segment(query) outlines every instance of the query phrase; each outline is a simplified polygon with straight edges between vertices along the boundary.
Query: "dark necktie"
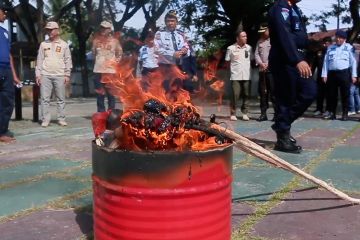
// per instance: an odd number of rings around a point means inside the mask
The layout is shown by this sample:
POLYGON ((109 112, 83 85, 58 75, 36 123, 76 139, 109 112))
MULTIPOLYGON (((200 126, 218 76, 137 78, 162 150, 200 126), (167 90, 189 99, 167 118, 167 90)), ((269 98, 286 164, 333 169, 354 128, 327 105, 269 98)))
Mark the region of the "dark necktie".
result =
MULTIPOLYGON (((173 32, 171 32, 173 47, 175 52, 178 51, 178 47, 176 41, 175 34, 174 30, 173 32)), ((176 58, 176 60, 175 60, 177 65, 180 65, 180 59, 176 58)))
POLYGON ((175 36, 175 32, 173 32, 175 31, 171 32, 172 38, 173 47, 175 51, 178 51, 178 49, 175 36))

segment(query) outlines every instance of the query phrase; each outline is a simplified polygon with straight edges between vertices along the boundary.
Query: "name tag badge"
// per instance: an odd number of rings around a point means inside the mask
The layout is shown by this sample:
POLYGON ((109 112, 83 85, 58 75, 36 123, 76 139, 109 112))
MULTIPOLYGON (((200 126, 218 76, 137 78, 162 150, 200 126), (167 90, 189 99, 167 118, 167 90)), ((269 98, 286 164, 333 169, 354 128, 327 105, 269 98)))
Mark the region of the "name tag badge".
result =
POLYGON ((61 47, 59 46, 57 46, 55 51, 59 53, 60 51, 61 53, 61 47))

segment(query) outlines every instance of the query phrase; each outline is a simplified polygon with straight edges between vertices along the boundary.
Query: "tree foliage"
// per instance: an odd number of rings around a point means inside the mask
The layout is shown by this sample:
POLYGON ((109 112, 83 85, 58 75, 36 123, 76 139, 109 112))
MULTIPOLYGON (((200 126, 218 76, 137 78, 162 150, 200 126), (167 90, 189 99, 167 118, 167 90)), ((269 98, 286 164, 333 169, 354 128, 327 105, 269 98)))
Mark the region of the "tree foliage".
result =
POLYGON ((350 33, 348 37, 348 42, 352 43, 357 39, 360 32, 360 25, 359 8, 360 0, 340 0, 340 6, 334 3, 329 11, 323 11, 319 14, 315 14, 310 18, 314 21, 317 22, 316 26, 322 31, 326 31, 326 25, 329 24, 328 18, 333 17, 341 16, 341 22, 345 24, 353 24, 349 32, 350 33))

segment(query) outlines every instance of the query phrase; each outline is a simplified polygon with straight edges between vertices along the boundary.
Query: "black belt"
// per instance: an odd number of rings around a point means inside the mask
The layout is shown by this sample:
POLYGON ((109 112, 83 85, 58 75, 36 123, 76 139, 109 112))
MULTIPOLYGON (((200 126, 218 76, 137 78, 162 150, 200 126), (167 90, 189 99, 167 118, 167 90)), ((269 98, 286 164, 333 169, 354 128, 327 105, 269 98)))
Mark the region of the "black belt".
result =
POLYGON ((347 69, 337 70, 329 70, 329 73, 345 73, 350 71, 350 68, 345 68, 347 69))

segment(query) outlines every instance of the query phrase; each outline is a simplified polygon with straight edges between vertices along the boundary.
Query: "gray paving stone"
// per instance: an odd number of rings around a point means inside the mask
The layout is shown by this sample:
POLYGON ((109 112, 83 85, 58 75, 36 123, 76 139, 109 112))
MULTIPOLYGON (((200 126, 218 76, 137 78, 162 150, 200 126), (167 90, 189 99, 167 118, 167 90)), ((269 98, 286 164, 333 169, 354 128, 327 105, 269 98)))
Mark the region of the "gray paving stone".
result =
POLYGON ((72 210, 61 210, 57 211, 48 210, 44 211, 40 211, 24 217, 19 218, 15 220, 1 224, 0 223, 1 240, 67 240, 76 239, 92 231, 93 220, 91 215, 86 213, 76 213, 72 210))
POLYGON ((234 147, 233 154, 233 163, 237 163, 241 161, 245 160, 245 159, 247 155, 247 154, 234 147))
POLYGON ((9 182, 16 181, 27 178, 32 177, 43 174, 48 172, 61 171, 62 169, 76 166, 80 165, 80 162, 69 161, 56 159, 47 159, 49 160, 34 161, 17 166, 8 168, 0 169, 0 185, 9 182))
POLYGON ((268 168, 258 168, 242 167, 244 168, 235 169, 233 174, 234 176, 233 185, 233 200, 251 200, 264 201, 268 200, 272 193, 279 190, 287 184, 294 176, 290 173, 283 170, 270 167, 268 168))
POLYGON ((338 199, 331 194, 327 192, 319 190, 309 190, 294 193, 282 202, 276 207, 261 221, 255 225, 252 236, 263 237, 271 239, 302 240, 359 240, 360 218, 360 205, 353 206, 347 202, 338 199))
POLYGON ((336 139, 332 138, 313 137, 312 137, 302 136, 298 138, 297 139, 298 143, 297 144, 301 146, 302 146, 303 149, 310 150, 325 150, 331 147, 336 141, 336 139))
POLYGON ((245 221, 247 217, 254 213, 254 207, 248 204, 239 202, 235 202, 233 203, 232 204, 232 217, 231 215, 232 221, 232 231, 237 230, 240 225, 241 224, 245 221))
POLYGON ((353 146, 345 144, 346 145, 342 145, 336 146, 329 157, 329 159, 341 159, 354 160, 358 160, 360 164, 360 145, 356 146, 353 146))
POLYGON ((43 159, 48 158, 51 156, 58 155, 60 152, 56 149, 52 147, 47 147, 45 148, 35 148, 20 152, 15 152, 0 154, 0 166, 2 167, 11 164, 16 164, 24 162, 43 159))
POLYGON ((346 130, 342 129, 328 129, 321 128, 317 129, 312 129, 304 134, 303 136, 305 137, 309 137, 326 138, 338 138, 346 133, 346 130))
POLYGON ((88 178, 90 180, 91 178, 92 170, 91 166, 78 170, 70 172, 72 173, 70 174, 74 176, 88 178))
POLYGON ((334 185, 334 186, 343 190, 353 191, 360 192, 360 164, 351 164, 334 161, 326 161, 318 165, 312 173, 313 175, 334 185))
POLYGON ((19 211, 34 207, 39 206, 48 202, 56 198, 79 191, 90 185, 90 184, 81 183, 76 181, 67 180, 51 178, 45 178, 38 182, 31 182, 26 184, 22 184, 15 187, 0 190, 0 201, 1 205, 0 212, 0 216, 8 215, 13 214, 19 211))
POLYGON ((69 203, 70 207, 77 208, 81 207, 85 207, 92 206, 93 201, 93 197, 92 194, 91 194, 84 196, 70 201, 69 203))
MULTIPOLYGON (((313 159, 319 156, 320 152, 321 151, 309 150, 304 150, 300 153, 302 154, 295 154, 287 153, 276 151, 272 151, 272 153, 273 153, 284 160, 294 165, 299 168, 303 168, 313 159)), ((252 161, 255 163, 263 163, 268 164, 264 161, 259 159, 256 159, 252 161)))

